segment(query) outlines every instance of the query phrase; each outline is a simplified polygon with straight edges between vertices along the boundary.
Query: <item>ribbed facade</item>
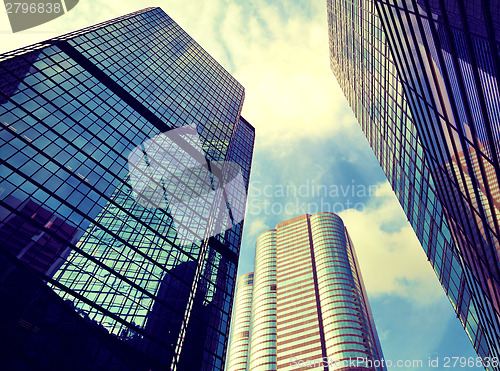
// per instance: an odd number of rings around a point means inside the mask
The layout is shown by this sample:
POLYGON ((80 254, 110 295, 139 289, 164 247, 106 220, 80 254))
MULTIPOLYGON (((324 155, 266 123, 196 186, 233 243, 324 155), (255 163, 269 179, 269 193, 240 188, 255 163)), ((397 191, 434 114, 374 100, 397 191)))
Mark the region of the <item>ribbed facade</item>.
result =
MULTIPOLYGON (((232 339, 228 359, 242 359, 248 353, 247 370, 385 370, 380 361, 383 357, 353 247, 342 221, 337 215, 330 213, 319 213, 311 216, 306 214, 280 223, 274 229, 262 233, 257 240, 250 331, 248 349, 233 347, 233 342, 243 343, 232 339)), ((240 331, 235 319, 241 317, 245 307, 238 304, 239 292, 236 301, 231 333, 233 338, 240 331)), ((243 370, 241 361, 238 366, 228 363, 227 371, 243 370)), ((249 291, 244 287, 245 299, 249 291)))
POLYGON ((355 0, 327 0, 331 67, 393 188, 460 320, 479 355, 484 358, 500 357, 500 269, 499 250, 500 190, 499 186, 500 170, 498 157, 500 138, 500 55, 500 8, 497 3, 484 0, 407 0, 403 1, 355 0))
MULTIPOLYGON (((334 214, 320 213, 310 217, 311 232, 317 276, 317 283, 321 307, 326 349, 326 356, 330 359, 345 361, 356 358, 380 359, 383 357, 371 311, 353 245, 341 219, 334 214)), ((358 363, 358 367, 367 366, 358 363)))
POLYGON ((321 325, 321 313, 318 304, 317 283, 309 222, 307 215, 299 217, 280 223, 276 226, 277 240, 276 244, 277 260, 277 297, 276 301, 277 323, 277 338, 276 349, 277 355, 276 370, 286 370, 293 358, 309 360, 323 359, 324 341, 323 329, 321 325))
POLYGON ((252 302, 250 334, 247 367, 248 370, 259 369, 263 370, 268 369, 274 369, 276 362, 276 249, 276 242, 277 238, 275 229, 262 233, 257 240, 255 258, 254 286, 252 302))
POLYGON ((236 371, 239 370, 246 370, 247 365, 248 353, 249 334, 251 321, 252 300, 253 288, 253 273, 247 273, 238 279, 235 296, 232 323, 233 326, 229 340, 230 346, 228 350, 229 357, 226 359, 227 369, 236 371))

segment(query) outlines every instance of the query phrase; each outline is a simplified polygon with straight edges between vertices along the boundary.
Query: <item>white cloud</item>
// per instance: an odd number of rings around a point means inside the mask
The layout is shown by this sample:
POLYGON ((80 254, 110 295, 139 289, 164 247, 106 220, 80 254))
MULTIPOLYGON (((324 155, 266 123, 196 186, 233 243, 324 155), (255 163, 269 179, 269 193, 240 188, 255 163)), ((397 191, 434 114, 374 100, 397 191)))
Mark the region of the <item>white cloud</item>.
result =
POLYGON ((415 302, 430 303, 443 294, 443 290, 440 285, 412 228, 406 220, 401 207, 388 182, 380 186, 372 200, 368 202, 364 212, 349 210, 339 213, 351 237, 357 254, 365 284, 370 295, 394 294, 406 297, 418 298, 415 302))
POLYGON ((326 20, 325 4, 310 6, 307 12, 313 15, 308 16, 300 12, 300 8, 284 6, 277 3, 269 4, 261 0, 249 10, 247 3, 223 2, 213 6, 220 11, 213 11, 212 18, 221 21, 211 23, 208 27, 213 27, 212 33, 220 35, 220 39, 215 43, 211 40, 204 40, 196 24, 190 24, 188 30, 224 67, 235 69, 230 71, 245 88, 246 92, 243 114, 256 128, 257 141, 256 145, 259 149, 281 158, 293 152, 294 144, 302 138, 324 138, 336 134, 339 128, 354 124, 352 114, 340 89, 329 67, 328 40, 326 20), (230 58, 226 55, 226 51, 230 51, 230 58), (200 39, 194 35, 200 35, 200 39))
MULTIPOLYGON (((338 128, 353 123, 352 114, 329 68, 328 41, 325 4, 305 4, 301 6, 260 1, 250 4, 224 0, 205 2, 169 1, 153 1, 147 6, 159 6, 177 22, 220 63, 242 83, 246 90, 246 98, 242 113, 257 129, 257 147, 279 157, 284 157, 292 151, 297 140, 304 137, 323 138, 336 134, 338 128)), ((140 9, 146 5, 136 0, 125 0, 118 3, 99 1, 86 2, 82 1, 69 13, 55 20, 27 31, 11 34, 6 14, 1 15, 2 31, 0 52, 14 49, 66 33, 140 9)))
POLYGON ((353 114, 348 110, 343 94, 338 87, 332 73, 329 69, 326 28, 326 21, 320 20, 319 26, 325 31, 319 33, 315 22, 297 21, 280 24, 280 36, 264 41, 251 42, 247 47, 248 52, 244 54, 245 63, 238 63, 238 53, 234 55, 236 68, 235 75, 246 88, 246 99, 243 109, 243 114, 256 128, 259 145, 266 150, 283 157, 291 153, 296 142, 304 137, 315 138, 326 138, 338 132, 338 128, 353 122, 353 120, 346 120, 346 116, 350 118, 353 114))
POLYGON ((261 218, 257 218, 253 219, 252 220, 249 224, 248 228, 247 229, 245 224, 246 229, 245 234, 246 238, 251 238, 256 240, 256 237, 267 230, 272 229, 267 225, 265 219, 266 221, 265 217, 261 218))
MULTIPOLYGON (((367 147, 365 141, 359 140, 359 128, 329 67, 329 57, 325 1, 303 1, 301 5, 284 1, 271 3, 261 0, 244 1, 222 0, 200 1, 171 0, 167 1, 151 0, 146 4, 137 0, 122 0, 113 2, 98 0, 82 1, 70 13, 53 21, 24 32, 11 34, 6 13, 0 11, 0 52, 4 52, 57 36, 150 6, 159 6, 172 18, 245 87, 247 93, 242 113, 256 128, 257 137, 254 159, 258 154, 267 161, 253 164, 252 180, 260 181, 269 176, 267 162, 273 162, 273 169, 284 169, 294 158, 289 155, 296 150, 297 141, 303 139, 328 139, 342 131, 342 139, 353 148, 367 147)), ((403 296, 415 306, 430 305, 438 297, 443 298, 443 292, 411 227, 403 222, 406 218, 388 183, 384 183, 364 212, 348 211, 340 213, 354 242, 365 283, 370 296, 384 300, 384 295, 403 296), (402 226, 390 231, 387 226, 402 226)), ((243 274, 253 269, 255 238, 268 228, 272 218, 261 215, 247 216, 239 269, 243 274)), ((293 162, 293 172, 298 184, 303 184, 309 179, 320 179, 325 170, 318 167, 307 152, 294 157, 301 159, 293 162)), ((409 337, 416 339, 421 326, 415 325, 410 332, 403 331, 409 320, 389 318, 390 323, 396 323, 394 332, 382 329, 382 337, 401 339, 401 345, 409 337)), ((355 167, 366 160, 363 152, 353 150, 344 154, 355 167)), ((428 311, 414 311, 422 315, 414 323, 429 323, 428 311)), ((277 181, 284 183, 293 176, 285 173, 277 181)), ((329 153, 324 154, 332 164, 339 160, 329 153)))
MULTIPOLYGON (((327 24, 325 4, 321 2, 305 3, 303 8, 258 0, 250 5, 227 0, 217 0, 206 2, 173 0, 169 1, 153 1, 147 6, 160 6, 168 14, 239 80, 246 89, 246 99, 242 113, 257 129, 256 150, 269 154, 268 158, 274 161, 285 161, 295 149, 295 144, 304 137, 324 139, 339 133, 342 128, 345 136, 347 126, 357 125, 342 93, 329 69, 327 24)), ((380 227, 405 216, 387 184, 381 191, 390 192, 377 194, 380 204, 368 204, 365 213, 347 212, 342 214, 355 243, 369 290, 374 293, 396 293, 407 296, 408 285, 423 290, 435 280, 416 237, 408 224, 396 233, 385 232, 380 227)), ((0 14, 1 51, 7 51, 116 17, 140 9, 146 5, 136 0, 125 0, 118 3, 99 1, 81 2, 69 13, 53 21, 24 32, 11 34, 6 14, 0 14)), ((262 217, 250 221, 248 230, 252 236, 258 230, 268 228, 262 217)), ((314 166, 313 162, 309 165, 296 167, 299 172, 314 166)), ((360 158, 353 158, 353 162, 359 162, 360 158)))

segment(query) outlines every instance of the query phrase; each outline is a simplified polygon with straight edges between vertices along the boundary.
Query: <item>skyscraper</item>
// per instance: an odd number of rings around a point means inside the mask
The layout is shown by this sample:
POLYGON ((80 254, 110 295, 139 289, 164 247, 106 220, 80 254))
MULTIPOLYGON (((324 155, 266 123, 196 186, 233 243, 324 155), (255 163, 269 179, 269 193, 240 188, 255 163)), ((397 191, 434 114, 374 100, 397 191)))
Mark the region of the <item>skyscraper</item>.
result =
POLYGON ((231 321, 231 334, 229 346, 227 352, 226 370, 247 370, 249 336, 251 323, 254 273, 248 273, 238 278, 234 301, 233 315, 231 321))
POLYGON ((30 200, 26 200, 23 202, 8 195, 5 202, 15 207, 16 212, 9 213, 2 218, 3 221, 0 227, 0 243, 3 249, 28 265, 33 269, 47 276, 52 276, 61 266, 65 258, 69 255, 70 251, 68 244, 75 244, 78 240, 77 228, 71 226, 66 224, 59 218, 46 210, 38 204, 30 200), (33 223, 28 222, 34 218, 39 224, 44 226, 44 229, 38 228, 34 228, 33 223), (53 229, 56 236, 48 234, 46 230, 53 229))
POLYGON ((61 358, 78 360, 72 369, 133 369, 222 370, 224 361, 254 140, 255 130, 241 115, 245 89, 160 8, 149 8, 0 56, 0 231, 11 239, 2 239, 1 291, 13 305, 2 319, 1 344, 7 347, 0 368, 37 369, 69 369, 61 358), (15 238, 30 246, 30 261, 14 258, 20 254, 12 245, 15 238), (17 291, 34 297, 18 297, 17 291), (31 262, 44 263, 36 268, 31 262), (50 308, 59 308, 52 316, 50 308))
POLYGON ((345 1, 327 0, 331 67, 395 192, 459 318, 480 357, 500 357, 499 244, 499 179, 500 169, 497 155, 500 136, 499 105, 500 65, 498 51, 500 36, 498 3, 479 0, 436 1, 418 0, 380 2, 375 0, 359 0, 345 1))
POLYGON ((323 212, 312 215, 305 214, 280 223, 276 227, 261 234, 256 241, 255 272, 239 277, 233 316, 227 366, 227 371, 246 370, 292 370, 296 369, 325 370, 385 370, 382 353, 356 256, 352 243, 341 219, 333 213, 323 212))

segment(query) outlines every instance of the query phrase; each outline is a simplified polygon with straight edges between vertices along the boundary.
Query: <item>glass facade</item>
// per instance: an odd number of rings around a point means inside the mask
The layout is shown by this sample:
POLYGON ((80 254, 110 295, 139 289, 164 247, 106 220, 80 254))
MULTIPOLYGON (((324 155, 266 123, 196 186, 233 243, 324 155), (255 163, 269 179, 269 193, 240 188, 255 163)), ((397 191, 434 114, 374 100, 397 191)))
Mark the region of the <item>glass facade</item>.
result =
POLYGON ((353 247, 342 221, 337 215, 325 212, 310 216, 306 214, 280 223, 274 229, 262 233, 257 239, 255 267, 251 286, 247 275, 240 277, 232 325, 229 357, 235 363, 228 363, 227 371, 244 370, 291 370, 295 369, 328 370, 386 370, 382 362, 383 356, 353 247))
MULTIPOLYGON (((131 368, 139 369, 222 370, 224 362, 243 222, 236 218, 236 211, 244 210, 252 157, 255 130, 241 115, 244 88, 183 30, 159 8, 148 8, 116 19, 0 56, 0 251, 12 265, 22 262, 53 290, 46 293, 58 305, 54 292, 79 315, 75 320, 106 336, 106 340, 93 340, 112 353, 129 352, 135 355, 131 368), (153 179, 166 192, 166 180, 185 176, 174 194, 165 195, 160 208, 139 202, 150 190, 138 195, 132 179, 131 154, 140 153, 151 168, 156 163, 145 143, 166 134, 174 136, 182 151, 172 156, 163 179, 153 179), (235 164, 242 173, 242 187, 232 187, 229 199, 223 181, 232 176, 224 163, 235 164), (200 194, 200 184, 207 184, 211 202, 202 196, 186 202, 186 197, 200 194), (182 127, 188 127, 194 134, 177 134, 182 127), (186 230, 196 238, 188 241, 182 237, 186 230), (199 165, 186 171, 186 163, 199 165), (214 236, 209 231, 222 231, 214 236), (189 206, 178 207, 180 201, 189 206)), ((24 364, 20 369, 42 369, 57 363, 57 355, 42 357, 35 351, 23 351, 19 354, 14 352, 2 359, 6 368, 19 363, 24 364)), ((88 356, 91 369, 113 369, 114 358, 97 353, 88 356)), ((46 347, 44 327, 33 324, 41 330, 28 344, 38 350, 46 347)), ((15 326, 1 333, 5 339, 19 331, 15 326)), ((18 347, 28 348, 20 337, 18 347)))
POLYGON ((498 158, 498 78, 499 74, 498 51, 498 7, 485 1, 357 1, 329 0, 327 4, 329 26, 331 67, 395 192, 460 320, 479 355, 484 358, 500 356, 498 224, 499 173, 498 158))

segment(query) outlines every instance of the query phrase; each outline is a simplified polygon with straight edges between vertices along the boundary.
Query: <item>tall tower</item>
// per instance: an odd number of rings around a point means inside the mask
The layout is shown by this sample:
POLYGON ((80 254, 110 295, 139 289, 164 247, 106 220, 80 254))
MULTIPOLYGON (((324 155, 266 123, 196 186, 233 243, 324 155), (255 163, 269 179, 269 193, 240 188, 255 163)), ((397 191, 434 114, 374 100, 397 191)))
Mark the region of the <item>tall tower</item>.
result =
POLYGON ((237 284, 234 302, 233 316, 231 322, 232 327, 231 332, 230 344, 227 353, 226 370, 246 370, 248 354, 249 335, 252 315, 252 303, 253 291, 254 273, 247 273, 239 278, 237 284))
POLYGON ((3 318, 0 344, 4 350, 0 368, 52 369, 133 369, 222 370, 224 361, 254 140, 255 130, 241 115, 245 89, 180 27, 159 8, 149 8, 0 56, 0 167, 1 293, 14 303, 3 318), (17 251, 11 244, 21 239, 30 255, 17 251), (37 287, 31 299, 17 296, 16 292, 32 292, 37 287), (62 363, 61 358, 74 359, 71 367, 62 363), (41 263, 36 268, 30 262, 41 263))
POLYGON ((409 0, 401 1, 353 0, 347 1, 327 0, 331 67, 395 192, 459 318, 480 357, 500 357, 500 298, 499 189, 500 169, 498 159, 500 136, 499 112, 500 62, 498 48, 500 44, 499 8, 497 3, 482 0, 454 1, 409 0))
POLYGON ((385 370, 382 352, 353 246, 341 219, 333 213, 322 212, 312 215, 305 214, 280 223, 274 229, 261 233, 256 242, 255 273, 242 276, 239 280, 233 318, 227 367, 228 371, 261 369, 272 370, 295 370, 299 369, 324 370, 385 370))

